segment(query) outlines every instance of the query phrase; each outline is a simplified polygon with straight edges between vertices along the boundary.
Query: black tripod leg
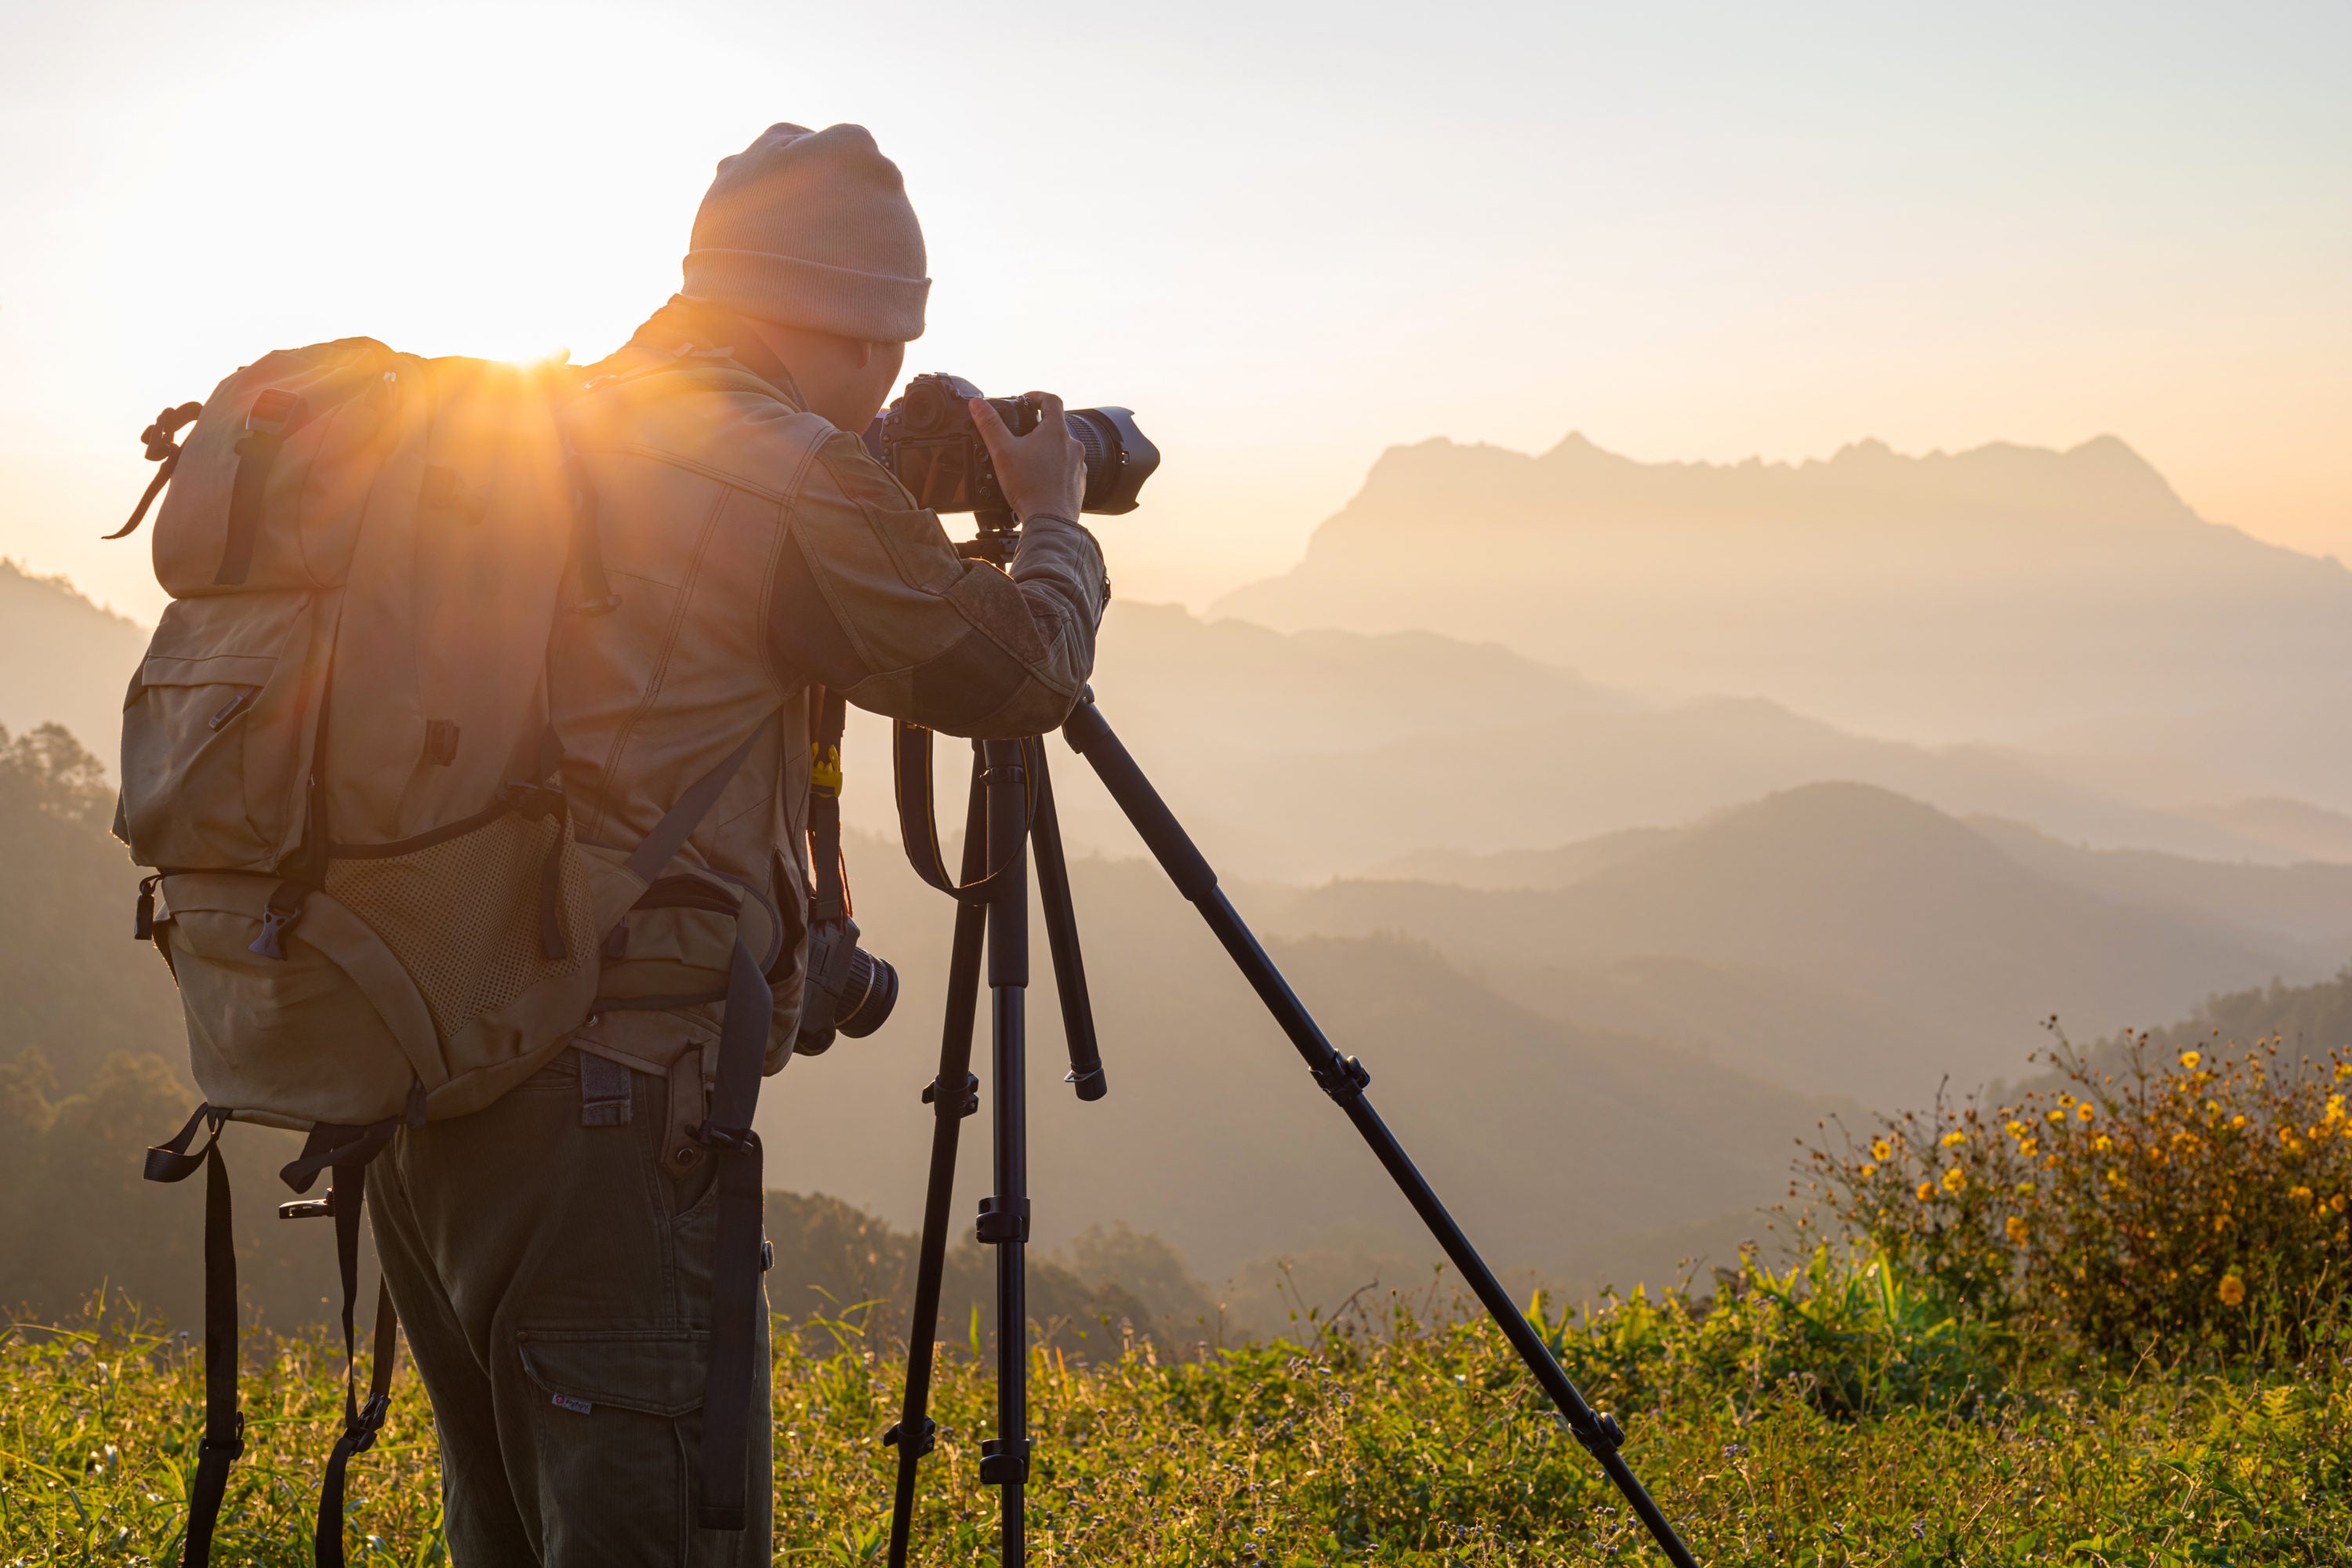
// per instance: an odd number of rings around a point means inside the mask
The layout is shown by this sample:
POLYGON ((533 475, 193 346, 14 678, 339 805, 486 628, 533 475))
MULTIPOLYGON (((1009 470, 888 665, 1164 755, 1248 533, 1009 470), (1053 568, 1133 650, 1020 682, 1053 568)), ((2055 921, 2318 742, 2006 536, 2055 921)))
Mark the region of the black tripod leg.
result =
POLYGON ((1071 1066, 1068 1080, 1081 1101, 1098 1100, 1107 1093, 1107 1083, 1097 1045, 1066 861, 1044 748, 1041 741, 1029 745, 1029 763, 1034 776, 1031 841, 1040 904, 1045 921, 1071 1066))
POLYGON ((1319 1087, 1342 1108, 1559 1411, 1570 1430, 1601 1464, 1676 1568, 1696 1568, 1691 1553, 1618 1451, 1624 1436, 1613 1417, 1592 1411, 1363 1093, 1370 1075, 1355 1059, 1338 1054, 1219 888, 1215 874, 1093 704, 1083 700, 1063 727, 1066 739, 1088 761, 1178 889, 1199 910, 1300 1054, 1319 1087))
MULTIPOLYGON (((890 1568, 906 1568, 919 1460, 934 1447, 936 1427, 927 1413, 961 1121, 976 1110, 976 1081, 970 1073, 986 913, 985 906, 966 903, 958 907, 952 944, 939 1075, 923 1092, 923 1100, 933 1106, 935 1121, 911 1321, 905 1391, 900 1420, 884 1435, 883 1443, 898 1447, 898 1460, 888 1554, 890 1568)), ((987 849, 986 800, 980 763, 976 755, 969 798, 961 881, 970 883, 984 873, 987 849)))
POLYGON ((1025 1483, 1028 1468, 1024 1251, 1029 1233, 1025 1134, 1025 989, 1028 980, 1028 919, 1025 853, 1028 826, 1024 742, 985 742, 989 865, 992 888, 988 925, 988 978, 992 998, 992 1098, 995 1192, 981 1205, 977 1239, 996 1247, 997 1432, 982 1445, 982 1482, 1002 1487, 1002 1568, 1022 1568, 1025 1556, 1025 1483))

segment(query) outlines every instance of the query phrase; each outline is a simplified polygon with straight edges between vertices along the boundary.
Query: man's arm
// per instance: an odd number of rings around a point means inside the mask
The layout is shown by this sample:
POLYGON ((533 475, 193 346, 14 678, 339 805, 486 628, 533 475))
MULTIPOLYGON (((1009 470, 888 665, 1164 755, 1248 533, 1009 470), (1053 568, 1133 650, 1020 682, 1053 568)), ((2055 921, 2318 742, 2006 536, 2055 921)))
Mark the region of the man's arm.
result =
MULTIPOLYGON (((936 514, 920 508, 854 437, 838 434, 822 447, 794 513, 773 582, 767 624, 771 651, 782 666, 836 689, 860 707, 958 735, 1013 736, 1050 731, 1066 717, 1092 670, 1095 633, 1109 592, 1099 547, 1076 521, 1075 489, 1062 515, 1045 515, 1047 506, 1022 509, 1029 520, 1010 573, 957 557, 936 514)), ((1000 467, 1009 495, 1017 480, 1000 467)))

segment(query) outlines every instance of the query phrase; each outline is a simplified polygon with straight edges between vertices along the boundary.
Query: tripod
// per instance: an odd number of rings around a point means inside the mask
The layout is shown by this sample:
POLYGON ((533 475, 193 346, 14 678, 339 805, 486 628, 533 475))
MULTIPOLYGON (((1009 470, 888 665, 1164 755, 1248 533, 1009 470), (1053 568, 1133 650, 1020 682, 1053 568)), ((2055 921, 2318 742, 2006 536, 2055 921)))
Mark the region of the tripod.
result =
MULTIPOLYGON (((935 1447, 935 1425, 927 1411, 960 1126, 978 1107, 978 1079, 970 1070, 984 939, 991 1005, 994 1192, 979 1204, 978 1240, 996 1247, 997 1436, 982 1444, 980 1480, 1001 1488, 1001 1568, 1023 1568, 1029 1456, 1024 1251, 1029 1234, 1025 1134, 1025 990, 1028 980, 1027 860, 1033 852, 1072 1064, 1069 1078, 1081 1100, 1101 1099, 1107 1089, 1094 1031, 1042 738, 976 742, 960 883, 945 877, 931 813, 929 731, 901 723, 896 742, 899 810, 910 858, 926 880, 958 896, 939 1077, 922 1092, 936 1116, 901 1416, 882 1437, 898 1455, 888 1560, 892 1568, 907 1564, 919 1461, 935 1447)), ((1220 889, 1214 873, 1086 693, 1061 732, 1089 763, 1181 893, 1193 903, 1299 1053, 1316 1083, 1349 1117, 1553 1403, 1557 1418, 1600 1463, 1676 1568, 1696 1568, 1696 1561, 1618 1451, 1625 1437, 1614 1417, 1590 1407, 1370 1102, 1367 1068, 1334 1049, 1220 889)))

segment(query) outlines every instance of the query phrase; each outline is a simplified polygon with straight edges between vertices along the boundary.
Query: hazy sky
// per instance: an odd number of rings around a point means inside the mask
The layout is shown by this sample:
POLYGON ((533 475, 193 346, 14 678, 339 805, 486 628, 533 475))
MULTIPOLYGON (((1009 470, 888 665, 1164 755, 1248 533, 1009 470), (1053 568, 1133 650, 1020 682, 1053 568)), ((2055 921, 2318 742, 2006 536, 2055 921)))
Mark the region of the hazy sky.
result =
POLYGON ((1287 563, 1385 445, 1438 435, 1541 450, 1571 428, 1641 458, 1804 458, 1870 435, 1909 451, 2002 439, 2062 446, 2113 431, 2147 455, 2205 515, 2302 548, 2352 552, 2352 5, 1720 5, 1030 6, 990 4, 303 5, 212 3, 0 5, 0 550, 146 618, 158 605, 143 545, 99 545, 147 479, 135 431, 267 348, 362 333, 425 353, 601 355, 674 288, 689 218, 716 161, 775 120, 864 121, 903 168, 931 245, 931 328, 909 364, 1132 405, 1168 454, 1142 511, 1103 529, 1121 593, 1195 601, 1287 563))

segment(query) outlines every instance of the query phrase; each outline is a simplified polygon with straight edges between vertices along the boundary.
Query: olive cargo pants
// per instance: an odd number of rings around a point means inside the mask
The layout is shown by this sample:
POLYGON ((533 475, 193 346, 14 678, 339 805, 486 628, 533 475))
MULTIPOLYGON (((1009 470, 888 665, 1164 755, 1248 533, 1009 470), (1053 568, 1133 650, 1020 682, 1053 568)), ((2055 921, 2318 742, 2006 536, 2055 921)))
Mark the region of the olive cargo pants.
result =
POLYGON ((736 1533, 695 1529, 715 1217, 712 1159, 701 1155, 678 1177, 663 1169, 669 1086, 663 1079, 592 1061, 583 1096, 582 1056, 567 1048, 546 1068, 481 1112, 400 1132, 368 1173, 374 1234, 383 1268, 435 1413, 442 1457, 446 1533, 457 1568, 766 1564, 771 1555, 771 1436, 766 1312, 761 1312, 751 1429, 750 1527, 736 1533))

